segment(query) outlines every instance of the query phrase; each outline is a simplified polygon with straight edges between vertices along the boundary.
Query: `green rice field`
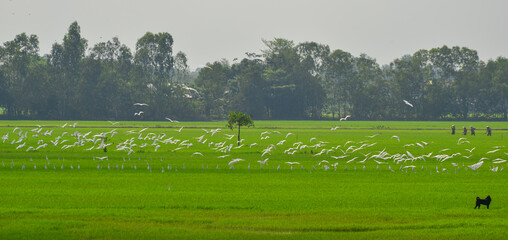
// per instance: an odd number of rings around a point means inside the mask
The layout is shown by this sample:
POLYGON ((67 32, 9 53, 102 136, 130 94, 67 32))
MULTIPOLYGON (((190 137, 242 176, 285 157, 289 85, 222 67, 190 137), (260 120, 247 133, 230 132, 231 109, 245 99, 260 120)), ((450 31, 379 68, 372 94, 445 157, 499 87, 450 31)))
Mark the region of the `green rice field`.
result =
POLYGON ((508 124, 504 122, 436 122, 286 121, 255 121, 255 128, 241 128, 241 142, 237 144, 237 131, 226 128, 226 122, 161 122, 23 121, 0 121, 0 239, 506 239, 508 235, 508 144, 508 124), (476 196, 484 198, 488 195, 492 197, 490 208, 474 209, 476 196), (476 136, 462 135, 462 126, 476 126, 476 136), (493 130, 492 136, 486 136, 485 128, 488 124, 493 130), (456 135, 449 134, 451 124, 457 125, 456 135))

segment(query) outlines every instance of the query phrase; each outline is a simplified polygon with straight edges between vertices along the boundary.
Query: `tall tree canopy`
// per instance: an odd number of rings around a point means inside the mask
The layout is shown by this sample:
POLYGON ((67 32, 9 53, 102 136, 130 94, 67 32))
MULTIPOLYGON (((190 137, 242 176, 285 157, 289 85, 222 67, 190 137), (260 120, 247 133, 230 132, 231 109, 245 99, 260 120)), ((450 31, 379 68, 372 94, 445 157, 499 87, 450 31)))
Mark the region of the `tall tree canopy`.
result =
POLYGON ((49 55, 39 56, 39 40, 37 36, 23 33, 0 45, 0 118, 19 119, 161 120, 169 119, 186 120, 224 120, 231 111, 248 112, 253 119, 337 119, 348 115, 357 120, 440 120, 457 119, 508 120, 508 60, 503 57, 485 62, 480 60, 475 50, 457 46, 422 49, 395 59, 387 65, 380 66, 375 59, 365 54, 357 56, 340 49, 331 49, 326 45, 310 41, 298 43, 282 38, 263 40, 264 46, 259 53, 247 52, 245 57, 231 62, 223 59, 208 63, 202 68, 191 71, 187 63, 187 54, 173 50, 174 38, 167 32, 154 33, 148 32, 139 38, 133 52, 116 37, 89 47, 77 22, 72 22, 64 35, 62 41, 53 44, 49 55), (135 102, 145 102, 148 106, 134 106, 135 102), (409 107, 403 100, 409 101, 415 107, 409 107), (145 112, 139 116, 133 113, 141 111, 145 112))

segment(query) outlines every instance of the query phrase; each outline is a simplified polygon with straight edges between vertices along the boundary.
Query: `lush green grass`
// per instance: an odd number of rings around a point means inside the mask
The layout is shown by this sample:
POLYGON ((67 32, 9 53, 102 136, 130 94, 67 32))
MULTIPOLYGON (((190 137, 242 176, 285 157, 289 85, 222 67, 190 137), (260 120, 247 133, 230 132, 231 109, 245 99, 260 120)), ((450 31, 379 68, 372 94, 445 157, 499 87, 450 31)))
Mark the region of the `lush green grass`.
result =
MULTIPOLYGON (((9 139, 4 144, 0 139, 0 239, 27 238, 71 239, 96 238, 260 239, 272 238, 329 239, 444 239, 505 239, 508 232, 508 192, 506 171, 491 172, 492 167, 506 167, 507 163, 495 164, 494 159, 507 159, 506 130, 496 130, 490 138, 478 132, 478 136, 465 136, 470 143, 456 144, 463 135, 449 135, 449 122, 289 122, 257 121, 256 128, 242 129, 243 147, 224 153, 213 150, 216 143, 234 144, 236 139, 226 140, 224 134, 237 133, 226 129, 212 136, 203 131, 225 126, 224 122, 190 123, 122 122, 114 126, 106 122, 79 122, 76 128, 60 128, 66 122, 17 122, 0 122, 0 137, 9 132, 9 139), (118 133, 108 139, 108 153, 96 149, 85 151, 94 144, 87 142, 83 145, 62 150, 60 146, 74 143, 77 138, 70 136, 76 131, 83 134, 91 131, 88 137, 115 129, 118 133), (383 149, 390 154, 432 155, 462 153, 441 163, 433 157, 396 163, 393 159, 379 160, 389 163, 378 166, 371 158, 362 163, 365 154, 377 154, 383 149), (146 147, 133 146, 134 154, 115 150, 117 145, 132 137, 137 145, 147 143, 146 147), (473 210, 476 196, 484 197, 490 194, 493 200, 490 209, 473 210), (23 132, 28 131, 25 147, 15 150, 21 143, 9 144, 20 137, 12 129, 20 125, 23 132), (160 146, 156 152, 151 139, 152 133, 164 139, 171 137, 182 140, 174 144, 157 142, 160 146), (374 143, 373 146, 347 153, 347 157, 336 160, 330 156, 344 156, 340 149, 374 143), (291 155, 283 153, 297 142, 313 147, 320 141, 322 146, 305 148, 291 155), (52 136, 33 136, 37 124, 46 126, 41 132, 53 129, 52 136), (476 163, 483 157, 487 157, 479 171, 466 170, 466 166, 476 163), (60 138, 69 140, 55 147, 49 142, 65 132, 70 133, 60 138), (37 146, 40 140, 50 145, 37 151, 26 151, 28 146, 37 146), (261 158, 261 153, 271 143, 276 148, 261 158), (188 140, 191 146, 174 151, 183 140, 188 140), (230 169, 228 162, 235 158, 245 159, 230 169), (282 132, 262 135, 271 137, 261 141, 260 133, 274 130, 282 132), (291 170, 286 161, 298 161, 301 165, 291 170), (341 145, 338 149, 316 156, 322 149, 329 149, 341 145), (270 158, 262 170, 256 161, 270 158), (415 170, 399 168, 416 164, 415 170), (200 143, 196 137, 202 136, 208 142, 200 143), (93 159, 108 155, 109 160, 93 159), (334 126, 341 126, 337 131, 328 130, 334 126), (413 144, 427 142, 423 148, 413 144), (465 150, 476 147, 472 154, 465 150), (128 130, 139 132, 129 136, 128 130), (330 165, 338 162, 336 170, 330 165), (395 139, 393 135, 400 137, 400 142, 395 139), (140 133, 143 127, 151 127, 140 133), (323 159, 330 162, 319 164, 323 159), (330 167, 326 172, 323 165, 330 167), (182 126, 182 132, 175 132, 182 126), (394 171, 388 171, 388 164, 394 171), (347 164, 354 157, 359 157, 347 164)), ((488 124, 495 129, 504 129, 503 123, 472 123, 478 127, 488 124)))

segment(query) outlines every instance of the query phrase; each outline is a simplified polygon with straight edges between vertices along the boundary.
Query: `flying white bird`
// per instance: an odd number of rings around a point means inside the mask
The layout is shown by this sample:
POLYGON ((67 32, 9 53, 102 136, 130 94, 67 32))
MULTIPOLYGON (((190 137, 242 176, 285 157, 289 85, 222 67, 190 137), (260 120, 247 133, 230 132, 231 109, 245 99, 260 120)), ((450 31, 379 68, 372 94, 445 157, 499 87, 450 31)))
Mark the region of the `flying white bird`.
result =
POLYGON ((497 149, 490 151, 486 152, 486 154, 494 153, 495 152, 499 151, 499 149, 497 149))
POLYGON ((406 100, 403 100, 403 102, 407 105, 411 107, 414 107, 413 104, 412 104, 406 100))
POLYGON ((508 161, 503 159, 498 158, 494 160, 493 161, 494 164, 498 164, 503 163, 508 161))
POLYGON ((134 106, 150 106, 148 104, 144 103, 134 103, 134 106))
POLYGON ((471 153, 472 153, 473 150, 475 150, 475 147, 471 148, 473 149, 464 149, 467 151, 471 153))
POLYGON ((393 137, 392 135, 392 138, 396 138, 400 143, 400 138, 398 136, 394 135, 393 137))
POLYGON ((348 117, 349 119, 350 115, 346 115, 348 116, 338 119, 341 121, 346 121, 348 117))
POLYGON ((203 156, 203 154, 199 152, 195 152, 190 156, 198 155, 203 156))
POLYGON ((227 164, 230 165, 230 166, 235 163, 242 161, 246 161, 244 159, 236 158, 238 159, 234 159, 227 164))
POLYGON ((286 164, 293 165, 298 165, 301 163, 297 162, 285 162, 286 164))
POLYGON ((256 161, 259 163, 263 165, 263 164, 267 164, 266 163, 269 159, 270 158, 266 158, 266 159, 262 161, 260 160, 256 161))
POLYGON ((138 115, 136 116, 141 116, 141 114, 145 113, 142 111, 139 112, 135 113, 134 112, 134 116, 138 115))
POLYGON ((26 142, 24 142, 24 143, 16 147, 16 150, 20 148, 23 148, 25 146, 26 142))
POLYGON ((467 166, 473 170, 476 170, 482 166, 483 162, 484 161, 480 161, 477 163, 469 166, 467 166))
POLYGON ((119 123, 120 122, 116 122, 108 121, 111 125, 115 125, 119 123))
POLYGON ((230 140, 236 135, 232 134, 233 135, 228 134, 223 134, 227 137, 225 138, 230 140))

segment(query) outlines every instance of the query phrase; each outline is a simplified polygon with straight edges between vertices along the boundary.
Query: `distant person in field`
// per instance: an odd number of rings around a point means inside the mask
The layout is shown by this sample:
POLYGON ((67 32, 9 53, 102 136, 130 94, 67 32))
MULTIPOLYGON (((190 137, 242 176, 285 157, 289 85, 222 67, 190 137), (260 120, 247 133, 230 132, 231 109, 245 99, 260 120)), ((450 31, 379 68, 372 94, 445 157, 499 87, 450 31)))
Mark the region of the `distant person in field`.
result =
POLYGON ((475 131, 477 129, 472 126, 470 126, 471 135, 474 136, 475 135, 475 131))
POLYGON ((491 136, 491 129, 488 125, 486 128, 486 130, 487 136, 491 136))
POLYGON ((454 135, 455 133, 455 125, 452 125, 451 130, 452 130, 451 134, 454 135))
POLYGON ((467 135, 467 129, 464 125, 463 130, 463 135, 467 135))

